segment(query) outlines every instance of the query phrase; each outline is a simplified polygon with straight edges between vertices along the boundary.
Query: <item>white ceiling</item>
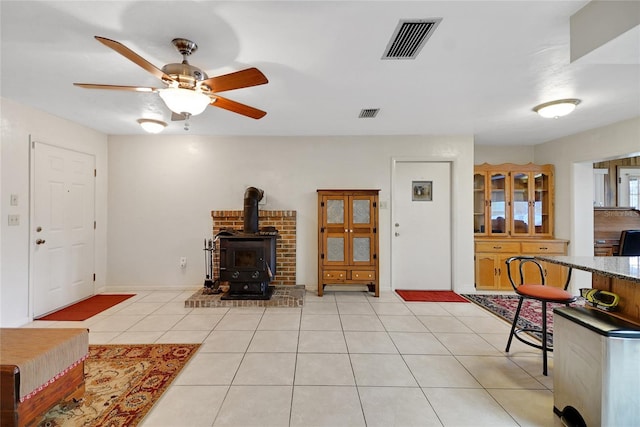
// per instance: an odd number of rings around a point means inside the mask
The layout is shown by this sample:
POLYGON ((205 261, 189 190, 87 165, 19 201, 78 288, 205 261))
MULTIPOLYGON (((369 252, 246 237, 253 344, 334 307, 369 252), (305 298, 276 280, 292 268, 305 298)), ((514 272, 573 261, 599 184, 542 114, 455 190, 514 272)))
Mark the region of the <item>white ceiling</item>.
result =
MULTIPOLYGON (((169 121, 165 134, 184 134, 182 122, 171 122, 170 113, 156 94, 74 88, 73 82, 162 87, 158 79, 93 38, 96 34, 122 43, 158 67, 183 59, 170 42, 178 36, 194 40, 200 49, 188 60, 212 76, 256 66, 269 78, 269 84, 226 92, 222 96, 268 111, 264 118, 255 120, 214 107, 191 119, 190 135, 432 135, 475 134, 476 144, 536 144, 640 115, 640 64, 613 60, 599 50, 600 59, 588 55, 570 64, 569 18, 589 2, 583 1, 116 1, 1 1, 1 96, 109 134, 143 134, 136 120, 145 117, 169 121), (381 60, 383 52, 400 19, 442 18, 441 23, 415 60, 381 60), (542 119, 530 110, 537 104, 562 98, 579 98, 583 101, 572 115, 559 119, 542 119), (381 108, 376 118, 358 119, 362 108, 381 108)), ((629 53, 616 47, 615 55, 629 53)))

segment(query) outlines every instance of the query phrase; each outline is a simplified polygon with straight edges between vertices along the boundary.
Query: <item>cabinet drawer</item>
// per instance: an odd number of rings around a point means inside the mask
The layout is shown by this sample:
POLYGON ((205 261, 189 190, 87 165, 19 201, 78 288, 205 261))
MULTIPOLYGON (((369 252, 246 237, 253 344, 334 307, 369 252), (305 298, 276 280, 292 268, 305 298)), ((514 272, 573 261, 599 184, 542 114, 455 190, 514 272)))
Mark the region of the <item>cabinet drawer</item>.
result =
POLYGON ((522 242, 522 253, 541 254, 549 253, 560 254, 565 254, 565 244, 557 242, 522 242))
POLYGON ((354 280, 375 280, 375 271, 373 270, 365 270, 361 271, 352 271, 351 274, 351 279, 354 280))
POLYGON ((338 270, 327 270, 323 271, 323 278, 326 280, 345 280, 346 278, 346 271, 338 270))
POLYGON ((516 253, 520 252, 520 242, 503 242, 497 241, 495 242, 476 242, 475 247, 476 252, 483 252, 494 253, 509 252, 516 253))

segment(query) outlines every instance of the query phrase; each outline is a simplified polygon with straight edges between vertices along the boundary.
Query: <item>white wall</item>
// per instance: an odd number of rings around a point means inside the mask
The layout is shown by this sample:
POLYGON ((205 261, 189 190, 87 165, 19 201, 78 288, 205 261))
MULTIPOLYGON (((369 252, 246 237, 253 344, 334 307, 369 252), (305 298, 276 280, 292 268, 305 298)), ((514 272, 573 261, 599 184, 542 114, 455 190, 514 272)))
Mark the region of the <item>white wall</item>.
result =
MULTIPOLYGON (((380 198, 390 207, 391 159, 415 157, 454 161, 453 203, 456 208, 453 225, 456 271, 454 289, 463 292, 473 291, 473 241, 471 217, 473 157, 473 140, 471 136, 453 137, 214 137, 152 135, 148 136, 109 136, 109 196, 108 289, 189 288, 202 286, 204 275, 203 239, 212 237, 211 210, 242 210, 244 191, 248 185, 264 189, 267 204, 260 207, 267 210, 297 210, 297 284, 313 285, 317 284, 317 188, 381 188, 380 198), (187 268, 183 270, 178 265, 182 255, 188 258, 187 268)), ((381 286, 390 288, 390 211, 388 207, 380 211, 381 286)))
MULTIPOLYGON (((555 165, 555 186, 556 190, 555 205, 555 231, 558 238, 570 239, 569 254, 576 256, 593 256, 593 185, 592 166, 593 162, 640 155, 640 117, 632 119, 563 138, 535 146, 535 163, 551 163, 555 165)), ((590 287, 590 274, 576 271, 576 278, 573 282, 573 288, 590 287)))
POLYGON ((0 228, 1 232, 0 315, 0 325, 4 327, 19 326, 31 320, 29 309, 30 288, 29 277, 29 258, 32 247, 30 236, 30 211, 29 207, 30 195, 31 151, 29 141, 38 141, 95 155, 98 174, 96 181, 96 218, 98 226, 96 233, 95 271, 97 276, 96 288, 104 287, 106 276, 106 239, 107 209, 106 205, 107 137, 100 133, 56 117, 5 99, 0 99, 2 115, 1 137, 2 141, 0 206, 1 212, 0 228), (20 215, 20 225, 9 227, 7 217, 11 214, 20 215), (18 194, 19 206, 10 206, 10 194, 18 194))
POLYGON ((480 145, 476 145, 474 149, 474 164, 477 165, 484 163, 495 164, 507 163, 522 164, 526 164, 534 161, 534 150, 533 146, 528 146, 480 145))

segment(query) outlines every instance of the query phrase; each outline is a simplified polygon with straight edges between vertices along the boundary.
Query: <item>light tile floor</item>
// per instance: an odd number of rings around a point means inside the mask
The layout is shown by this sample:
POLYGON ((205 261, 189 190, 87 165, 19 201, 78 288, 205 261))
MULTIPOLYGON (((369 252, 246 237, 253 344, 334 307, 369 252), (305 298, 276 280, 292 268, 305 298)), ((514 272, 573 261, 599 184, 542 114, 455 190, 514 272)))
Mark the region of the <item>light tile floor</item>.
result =
POLYGON ((138 343, 203 343, 199 350, 141 424, 145 427, 166 426, 386 426, 560 426, 561 422, 553 413, 553 361, 551 357, 549 377, 542 376, 541 352, 515 341, 509 354, 503 353, 510 327, 507 323, 471 303, 406 303, 393 292, 381 292, 379 299, 365 292, 328 290, 320 298, 309 288, 303 308, 184 308, 184 302, 193 292, 138 292, 136 296, 84 322, 34 321, 26 327, 89 327, 91 344, 138 343))

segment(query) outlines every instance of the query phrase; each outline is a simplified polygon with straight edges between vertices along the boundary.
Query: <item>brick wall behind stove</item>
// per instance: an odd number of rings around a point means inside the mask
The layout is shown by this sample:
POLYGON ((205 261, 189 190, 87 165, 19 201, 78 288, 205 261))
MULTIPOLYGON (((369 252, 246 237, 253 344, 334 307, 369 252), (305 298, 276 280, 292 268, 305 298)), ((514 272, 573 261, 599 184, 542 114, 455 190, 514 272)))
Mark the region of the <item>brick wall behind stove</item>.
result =
MULTIPOLYGON (((275 227, 278 231, 279 235, 276 246, 276 275, 271 285, 296 285, 296 211, 271 211, 259 210, 259 228, 270 227, 275 227)), ((229 210, 223 211, 212 211, 211 214, 213 222, 213 233, 214 237, 220 230, 231 228, 242 232, 244 224, 243 211, 229 210)), ((219 278, 219 252, 214 253, 214 279, 219 278)))

